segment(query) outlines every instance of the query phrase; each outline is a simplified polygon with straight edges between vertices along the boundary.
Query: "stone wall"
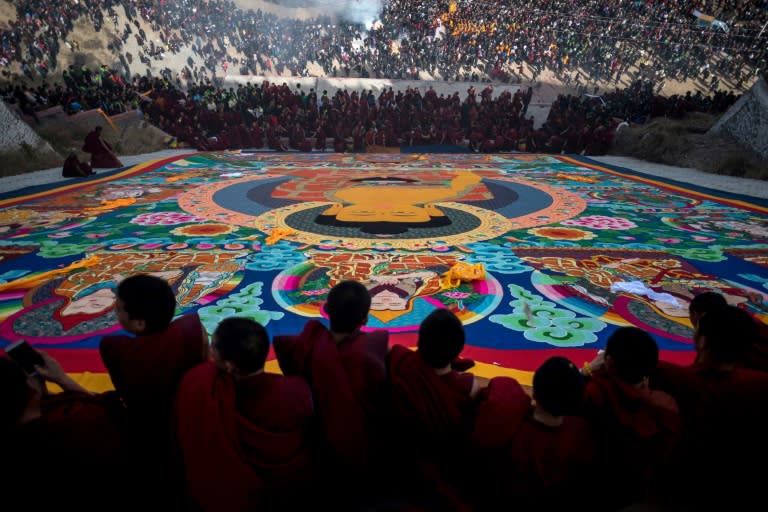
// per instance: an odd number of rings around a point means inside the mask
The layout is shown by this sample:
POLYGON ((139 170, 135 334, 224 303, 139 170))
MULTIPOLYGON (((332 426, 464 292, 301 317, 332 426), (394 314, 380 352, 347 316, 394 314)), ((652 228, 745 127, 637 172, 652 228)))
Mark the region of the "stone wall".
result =
POLYGON ((33 148, 36 148, 45 143, 27 124, 17 113, 14 109, 1 100, 0 102, 0 127, 0 152, 12 151, 20 148, 21 144, 26 144, 33 148))
POLYGON ((738 141, 743 146, 750 148, 763 158, 768 160, 768 85, 765 78, 760 78, 751 89, 740 98, 721 118, 710 130, 709 133, 718 135, 723 134, 729 136, 738 141))

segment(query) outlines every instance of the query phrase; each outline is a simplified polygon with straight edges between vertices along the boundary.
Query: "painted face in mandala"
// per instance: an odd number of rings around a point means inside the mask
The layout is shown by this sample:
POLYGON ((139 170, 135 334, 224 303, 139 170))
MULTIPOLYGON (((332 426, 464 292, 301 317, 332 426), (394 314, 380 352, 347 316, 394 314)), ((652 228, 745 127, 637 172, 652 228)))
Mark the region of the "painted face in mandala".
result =
POLYGON ((93 293, 72 301, 61 311, 62 316, 81 314, 96 314, 105 311, 115 305, 116 297, 112 290, 107 288, 102 288, 93 293))
POLYGON ((203 286, 209 286, 214 285, 217 281, 221 279, 222 274, 218 272, 207 271, 203 271, 198 273, 195 279, 195 284, 203 286))
POLYGON ((384 290, 379 292, 371 298, 371 309, 379 311, 389 310, 392 311, 402 311, 406 309, 408 305, 408 301, 407 297, 404 298, 393 292, 388 290, 384 290))
POLYGON ((684 301, 678 298, 677 300, 677 304, 661 300, 654 301, 653 305, 660 309, 662 313, 663 313, 674 318, 679 318, 688 319, 688 301, 684 301))

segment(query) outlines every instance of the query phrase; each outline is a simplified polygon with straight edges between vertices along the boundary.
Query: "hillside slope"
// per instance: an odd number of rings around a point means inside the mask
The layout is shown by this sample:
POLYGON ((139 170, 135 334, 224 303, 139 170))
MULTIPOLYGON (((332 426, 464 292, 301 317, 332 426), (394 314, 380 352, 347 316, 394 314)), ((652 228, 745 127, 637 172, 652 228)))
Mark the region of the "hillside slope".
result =
POLYGON ((616 136, 615 142, 610 155, 629 156, 652 162, 697 169, 708 172, 725 175, 768 180, 768 163, 753 152, 740 146, 738 142, 726 136, 711 135, 706 132, 715 124, 719 116, 698 113, 694 113, 681 120, 657 118, 646 124, 627 127, 620 129, 616 136))

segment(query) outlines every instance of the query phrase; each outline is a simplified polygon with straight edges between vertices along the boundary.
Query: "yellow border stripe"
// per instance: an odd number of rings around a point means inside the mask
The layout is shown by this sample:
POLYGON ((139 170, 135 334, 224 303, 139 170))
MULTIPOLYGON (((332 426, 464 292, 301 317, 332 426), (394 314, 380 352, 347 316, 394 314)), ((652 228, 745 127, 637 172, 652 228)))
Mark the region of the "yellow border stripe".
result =
POLYGON ((593 169, 610 174, 622 177, 627 179, 657 186, 663 188, 677 191, 707 199, 755 210, 762 213, 768 213, 768 208, 745 201, 730 199, 700 192, 687 188, 648 178, 627 174, 598 165, 586 163, 570 157, 558 156, 557 158, 563 161, 576 165, 593 169))
POLYGON ((516 380, 523 386, 532 386, 532 383, 534 372, 514 369, 476 361, 475 366, 469 371, 478 376, 488 378, 492 378, 501 376, 506 377, 510 377, 516 380))
MULTIPOLYGON (((501 376, 515 378, 522 386, 532 386, 533 372, 511 369, 485 363, 477 362, 471 372, 481 377, 490 378, 501 376)), ((98 373, 84 372, 82 373, 70 373, 69 375, 78 383, 90 391, 97 392, 104 392, 114 390, 114 387, 108 373, 98 373)), ((277 360, 274 359, 266 362, 265 371, 273 373, 281 373, 277 360)), ((53 392, 57 392, 61 391, 56 385, 49 385, 49 389, 53 392)))

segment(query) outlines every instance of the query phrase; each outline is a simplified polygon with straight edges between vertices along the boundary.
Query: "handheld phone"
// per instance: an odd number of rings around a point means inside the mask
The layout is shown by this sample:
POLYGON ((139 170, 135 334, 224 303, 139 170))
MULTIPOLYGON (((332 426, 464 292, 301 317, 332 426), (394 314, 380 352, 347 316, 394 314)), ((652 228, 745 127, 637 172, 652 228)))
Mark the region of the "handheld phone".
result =
POLYGON ((23 340, 21 340, 5 348, 5 351, 11 359, 15 361, 29 374, 35 374, 35 366, 44 366, 45 362, 41 355, 27 342, 23 340))

